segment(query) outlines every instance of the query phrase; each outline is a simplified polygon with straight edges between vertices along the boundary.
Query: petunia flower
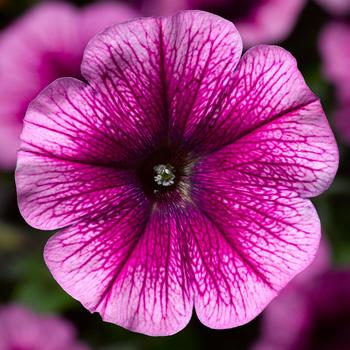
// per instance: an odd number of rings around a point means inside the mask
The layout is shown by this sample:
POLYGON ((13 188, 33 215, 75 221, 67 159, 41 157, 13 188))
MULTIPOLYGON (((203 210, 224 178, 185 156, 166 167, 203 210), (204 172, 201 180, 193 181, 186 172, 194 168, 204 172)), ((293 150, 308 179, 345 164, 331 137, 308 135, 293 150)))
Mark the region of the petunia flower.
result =
POLYGON ((60 79, 54 82, 31 103, 25 118, 16 176, 19 207, 29 225, 46 230, 63 228, 51 238, 45 248, 45 260, 54 277, 63 288, 92 312, 99 312, 105 320, 135 331, 151 335, 169 335, 181 330, 189 321, 194 307, 201 322, 212 328, 236 327, 253 319, 289 281, 312 261, 319 243, 320 227, 318 216, 309 198, 321 194, 331 183, 339 163, 337 146, 318 98, 307 87, 293 57, 280 47, 258 46, 247 51, 241 59, 242 43, 235 25, 219 17, 202 11, 185 11, 171 17, 144 18, 111 27, 91 40, 85 51, 81 69, 87 83, 71 78, 60 79))
POLYGON ((349 300, 350 286, 350 269, 332 269, 326 262, 324 258, 325 252, 320 252, 316 258, 314 263, 289 284, 285 290, 270 304, 263 314, 262 335, 252 349, 259 350, 345 350, 350 348, 350 304, 349 300))
POLYGON ((3 31, 0 35, 0 126, 0 168, 11 170, 15 167, 16 159, 16 153, 19 147, 19 139, 23 119, 28 105, 44 87, 59 77, 70 76, 81 78, 80 65, 84 48, 91 37, 101 30, 110 25, 130 19, 136 15, 128 6, 110 2, 102 2, 79 10, 71 5, 61 2, 49 2, 37 6, 3 31))
POLYGON ((316 0, 317 2, 327 10, 336 15, 346 15, 350 10, 350 0, 316 0))
POLYGON ((214 13, 234 22, 242 36, 244 46, 249 47, 253 45, 264 43, 274 43, 282 40, 286 38, 292 30, 305 4, 305 0, 209 0, 145 0, 145 9, 148 9, 150 13, 171 14, 179 10, 190 9, 202 10, 214 13))
POLYGON ((13 304, 14 305, 4 305, 0 307, 0 349, 3 350, 21 349, 50 350, 87 350, 88 348, 76 340, 76 333, 72 324, 65 320, 55 316, 43 315, 39 315, 34 313, 30 310, 22 306, 13 304))
POLYGON ((349 65, 350 47, 350 24, 335 22, 327 25, 323 30, 320 36, 320 51, 323 63, 324 72, 329 81, 334 84, 336 93, 337 105, 335 115, 335 123, 344 140, 348 143, 350 143, 350 69, 349 65))

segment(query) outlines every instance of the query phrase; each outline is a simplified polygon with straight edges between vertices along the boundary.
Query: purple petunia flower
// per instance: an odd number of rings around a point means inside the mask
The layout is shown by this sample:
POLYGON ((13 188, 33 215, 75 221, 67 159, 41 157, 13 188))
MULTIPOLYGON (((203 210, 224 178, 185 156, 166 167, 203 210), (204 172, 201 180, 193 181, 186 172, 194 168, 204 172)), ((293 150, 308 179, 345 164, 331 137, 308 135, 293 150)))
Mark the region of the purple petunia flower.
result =
POLYGON ((350 143, 350 69, 349 65, 350 47, 350 25, 339 22, 335 22, 326 26, 326 27, 322 32, 320 38, 320 50, 323 62, 325 75, 335 86, 338 107, 335 116, 335 121, 337 128, 347 143, 350 143))
POLYGON ((350 269, 331 269, 326 265, 327 260, 323 255, 327 252, 320 252, 316 258, 314 263, 287 286, 282 292, 268 307, 264 313, 262 335, 252 350, 346 350, 350 348, 350 304, 349 300, 350 288, 350 269))
POLYGON ((346 15, 350 10, 350 0, 316 0, 318 3, 326 9, 334 14, 339 15, 346 15))
POLYGON ((31 311, 24 307, 19 305, 8 305, 0 307, 0 350, 12 350, 16 349, 21 350, 33 349, 38 350, 85 350, 89 349, 84 345, 79 343, 76 339, 75 330, 71 324, 65 320, 54 316, 40 315, 35 314, 31 311))
POLYGON ((233 23, 207 12, 186 11, 171 17, 140 19, 112 27, 95 37, 86 48, 82 64, 82 73, 88 84, 72 78, 59 79, 42 92, 31 104, 26 114, 16 173, 19 206, 23 216, 34 227, 46 230, 64 228, 50 239, 45 249, 45 260, 54 277, 64 289, 91 311, 98 311, 105 320, 148 335, 169 335, 181 330, 189 321, 194 307, 201 322, 214 329, 238 326, 254 318, 289 281, 312 261, 319 243, 320 227, 318 216, 309 198, 323 192, 332 182, 338 163, 337 146, 319 101, 306 85, 292 56, 280 47, 258 46, 247 51, 240 61, 242 42, 233 23))
POLYGON ((36 97, 39 92, 51 82, 60 77, 71 76, 81 78, 80 65, 84 48, 92 36, 109 25, 121 22, 132 18, 136 15, 128 6, 110 2, 93 5, 79 10, 68 4, 58 2, 42 4, 37 6, 0 34, 0 121, 1 125, 0 132, 0 167, 4 169, 11 169, 15 167, 16 159, 16 153, 19 147, 19 137, 22 126, 22 120, 29 103, 36 97))
POLYGON ((163 14, 171 14, 179 10, 186 9, 195 9, 202 10, 214 13, 234 22, 242 36, 244 46, 248 47, 256 44, 265 43, 272 43, 280 41, 286 38, 293 28, 305 3, 305 0, 209 0, 145 0, 146 4, 145 8, 150 8, 152 12, 163 14))

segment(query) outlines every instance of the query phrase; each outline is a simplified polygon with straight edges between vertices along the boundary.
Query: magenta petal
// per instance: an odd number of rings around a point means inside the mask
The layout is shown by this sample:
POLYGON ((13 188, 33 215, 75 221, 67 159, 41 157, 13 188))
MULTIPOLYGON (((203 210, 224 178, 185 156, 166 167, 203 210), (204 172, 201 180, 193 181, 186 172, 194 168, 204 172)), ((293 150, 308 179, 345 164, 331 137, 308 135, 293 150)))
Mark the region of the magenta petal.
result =
POLYGON ((45 260, 53 275, 63 288, 92 312, 96 311, 100 313, 105 321, 112 322, 131 330, 151 335, 170 335, 184 328, 192 315, 192 294, 185 277, 188 272, 183 254, 186 248, 181 238, 183 227, 173 211, 165 208, 161 210, 155 209, 149 219, 150 209, 139 197, 124 203, 97 219, 85 219, 79 223, 57 234, 50 239, 45 249, 45 260))
POLYGON ((242 46, 239 35, 233 24, 209 13, 194 11, 184 11, 173 17, 159 18, 148 18, 130 22, 110 28, 90 42, 86 50, 82 66, 83 74, 96 90, 107 96, 114 101, 114 107, 118 113, 123 105, 123 113, 132 120, 138 118, 138 122, 146 131, 150 128, 164 136, 160 129, 169 124, 171 141, 178 142, 199 122, 207 122, 208 116, 220 102, 240 57, 242 46))
POLYGON ((216 180, 210 181, 200 174, 195 178, 194 201, 201 213, 191 215, 198 218, 194 230, 195 244, 190 250, 194 268, 194 278, 196 282, 196 311, 201 322, 212 328, 226 328, 241 325, 256 317, 263 309, 292 278, 306 267, 314 258, 320 239, 320 223, 316 212, 311 202, 285 190, 260 186, 243 186, 235 185, 220 176, 220 171, 216 180))
POLYGON ((113 114, 109 107, 101 102, 91 88, 75 79, 63 78, 53 83, 31 104, 25 117, 21 150, 19 154, 16 175, 17 186, 21 189, 18 195, 19 206, 23 215, 32 226, 43 229, 55 229, 71 223, 81 217, 98 210, 103 210, 123 201, 135 193, 136 176, 129 171, 116 169, 113 165, 121 162, 126 153, 132 152, 132 146, 141 143, 137 133, 131 141, 132 130, 125 136, 125 131, 128 127, 112 118, 113 114), (128 148, 125 147, 130 141, 132 145, 128 148))
POLYGON ((35 154, 21 151, 17 169, 16 184, 22 189, 18 196, 18 203, 21 212, 31 226, 46 230, 57 229, 72 223, 85 216, 91 216, 97 212, 103 212, 111 207, 129 200, 138 194, 139 190, 135 189, 136 177, 126 171, 83 164, 48 156, 35 154))
POLYGON ((22 142, 21 151, 25 152, 70 161, 96 165, 120 165, 127 157, 132 158, 139 151, 145 148, 151 136, 139 128, 136 120, 128 120, 125 115, 118 115, 111 103, 100 96, 89 86, 73 78, 61 78, 49 85, 31 104, 25 116, 23 132, 21 138, 22 142))
POLYGON ((188 142, 199 151, 213 151, 233 142, 281 116, 293 113, 297 114, 299 110, 319 99, 310 91, 297 67, 294 57, 283 49, 275 46, 256 46, 246 52, 239 64, 235 73, 221 95, 219 100, 211 106, 211 111, 201 120, 192 119, 193 123, 188 125, 188 142))
POLYGON ((330 186, 337 170, 338 158, 337 146, 319 101, 315 101, 310 104, 286 112, 240 138, 234 143, 206 157, 198 166, 197 171, 206 182, 220 181, 220 178, 224 178, 232 188, 232 192, 237 187, 252 186, 257 188, 261 186, 267 188, 294 191, 303 197, 317 196, 330 186))

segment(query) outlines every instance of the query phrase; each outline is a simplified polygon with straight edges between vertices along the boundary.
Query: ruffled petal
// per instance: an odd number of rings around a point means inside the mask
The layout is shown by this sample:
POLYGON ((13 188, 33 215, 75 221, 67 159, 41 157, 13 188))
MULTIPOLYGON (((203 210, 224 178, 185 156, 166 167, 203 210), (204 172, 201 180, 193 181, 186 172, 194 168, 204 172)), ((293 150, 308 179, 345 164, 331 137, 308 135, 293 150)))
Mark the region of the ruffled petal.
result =
POLYGON ((194 209, 188 214, 192 220, 191 233, 192 241, 190 250, 195 292, 195 306, 197 314, 202 323, 212 328, 227 328, 241 325, 256 317, 289 281, 311 263, 318 247, 320 238, 320 223, 315 209, 309 200, 300 198, 294 193, 276 188, 267 188, 260 186, 233 186, 230 182, 220 178, 212 182, 201 176, 196 176, 193 197, 195 205, 199 209, 194 209))
POLYGON ((131 199, 102 216, 93 219, 87 218, 75 225, 57 234, 50 239, 45 249, 45 260, 53 275, 63 288, 92 312, 98 311, 105 321, 112 322, 131 330, 151 335, 170 335, 184 328, 192 315, 192 294, 187 285, 185 258, 186 245, 180 234, 183 230, 182 223, 178 221, 172 210, 153 208, 151 215, 149 206, 145 206, 139 198, 131 199))
POLYGON ((192 125, 200 121, 207 122, 205 116, 219 103, 240 57, 242 46, 239 35, 233 24, 209 13, 197 11, 180 12, 173 17, 140 19, 110 28, 90 42, 85 52, 82 68, 82 73, 96 90, 107 96, 113 101, 117 116, 122 115, 130 120, 136 120, 139 126, 146 130, 150 128, 158 133, 161 140, 168 136, 173 143, 181 142, 182 137, 192 125))
POLYGON ((132 147, 137 148, 141 140, 137 133, 137 129, 128 129, 128 125, 116 122, 108 105, 99 100, 94 91, 83 83, 75 79, 63 78, 51 84, 31 105, 25 117, 21 148, 19 153, 16 174, 19 207, 23 216, 32 226, 43 229, 54 229, 65 226, 90 213, 108 208, 139 192, 138 181, 135 175, 128 170, 123 170, 115 165, 121 165, 125 157, 132 159, 132 147), (130 141, 135 146, 129 145, 130 141))
POLYGON ((110 102, 101 97, 90 87, 84 83, 72 78, 61 78, 49 85, 31 104, 25 116, 23 132, 21 136, 21 151, 71 161, 89 164, 110 166, 124 164, 127 159, 133 162, 138 154, 145 149, 152 135, 138 126, 137 122, 123 118, 119 118, 110 102))
POLYGON ((242 137, 232 144, 206 157, 197 164, 196 170, 206 182, 217 182, 223 177, 228 185, 227 191, 234 191, 236 187, 252 186, 269 188, 273 190, 284 189, 294 191, 303 197, 317 196, 327 189, 333 180, 338 167, 338 149, 333 135, 319 101, 312 103, 284 113, 280 116, 266 123, 257 129, 242 137))
POLYGON ((297 112, 304 107, 318 100, 316 96, 310 91, 297 67, 294 57, 283 49, 275 46, 256 46, 246 52, 226 88, 222 90, 221 98, 213 105, 210 113, 200 120, 192 119, 193 123, 188 125, 186 140, 196 152, 210 152, 232 143, 243 136, 284 115, 297 112))
POLYGON ((18 203, 22 215, 31 226, 45 230, 57 229, 73 223, 79 219, 97 212, 103 212, 135 196, 140 192, 135 175, 127 171, 120 170, 83 164, 67 160, 57 159, 53 157, 24 152, 20 152, 16 177, 18 192, 18 203))

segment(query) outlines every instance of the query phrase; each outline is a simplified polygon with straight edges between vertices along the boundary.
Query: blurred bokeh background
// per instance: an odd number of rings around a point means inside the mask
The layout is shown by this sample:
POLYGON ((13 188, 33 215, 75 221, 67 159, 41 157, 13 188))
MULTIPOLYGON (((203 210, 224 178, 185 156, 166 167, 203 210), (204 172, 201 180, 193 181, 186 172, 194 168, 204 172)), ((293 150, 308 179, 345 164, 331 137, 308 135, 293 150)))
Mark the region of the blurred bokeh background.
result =
MULTIPOLYGON (((253 349, 266 331, 264 313, 248 324, 231 330, 211 330, 200 324, 194 315, 190 323, 182 332, 170 337, 148 337, 127 331, 117 326, 102 322, 98 314, 92 315, 63 291, 50 275, 43 260, 42 254, 45 243, 52 233, 34 230, 25 223, 18 211, 14 178, 15 163, 11 151, 16 142, 26 104, 50 81, 65 75, 79 75, 79 69, 61 64, 55 55, 59 57, 63 48, 47 46, 46 42, 54 43, 52 37, 57 29, 44 28, 49 24, 31 14, 41 2, 33 0, 0 0, 0 140, 0 216, 0 310, 9 304, 22 305, 34 313, 55 315, 68 321, 76 328, 77 338, 92 349, 146 349, 218 349, 253 349), (37 39, 34 28, 40 32, 41 47, 37 45, 40 55, 33 55, 33 43, 20 37, 28 35, 33 41, 37 39), (42 68, 48 58, 42 52, 46 50, 53 55, 54 68, 42 68), (28 64, 28 56, 32 61, 43 60, 36 64, 28 64), (7 105, 18 106, 16 111, 7 105)), ((336 310, 343 297, 350 305, 350 291, 347 273, 350 268, 350 52, 350 1, 282 0, 188 0, 131 0, 127 2, 115 2, 117 12, 125 11, 114 15, 121 20, 135 16, 167 14, 184 8, 197 8, 214 12, 234 21, 241 30, 246 48, 257 43, 276 43, 288 50, 296 57, 299 67, 311 89, 320 97, 337 139, 340 150, 340 166, 337 177, 329 190, 313 200, 317 208, 330 252, 330 261, 327 273, 332 275, 329 283, 341 288, 342 297, 327 297, 333 301, 332 310, 336 310), (341 271, 338 280, 334 275, 341 271)), ((323 338, 326 333, 329 346, 323 349, 350 349, 350 339, 343 337, 343 344, 333 343, 339 334, 350 333, 350 309, 344 306, 340 316, 324 317, 330 321, 314 322, 312 333, 313 340, 307 344, 294 343, 293 347, 268 345, 264 349, 319 350, 324 348, 315 344, 326 344, 323 338)), ((291 307, 280 327, 290 335, 296 310, 291 307)), ((93 3, 103 3, 84 0, 68 1, 78 12, 86 10, 93 3)), ((322 294, 322 283, 313 288, 309 280, 308 293, 312 295, 322 294)), ((0 312, 0 329, 6 324, 6 312, 0 312)), ((94 35, 91 31, 103 29, 103 20, 98 24, 86 35, 94 35)), ((66 25, 65 20, 57 16, 57 27, 66 25)), ((1 338, 5 334, 0 332, 0 349, 9 350, 1 345, 1 338)), ((113 14, 107 21, 113 22, 113 14)), ((79 51, 75 59, 79 61, 79 51)))

